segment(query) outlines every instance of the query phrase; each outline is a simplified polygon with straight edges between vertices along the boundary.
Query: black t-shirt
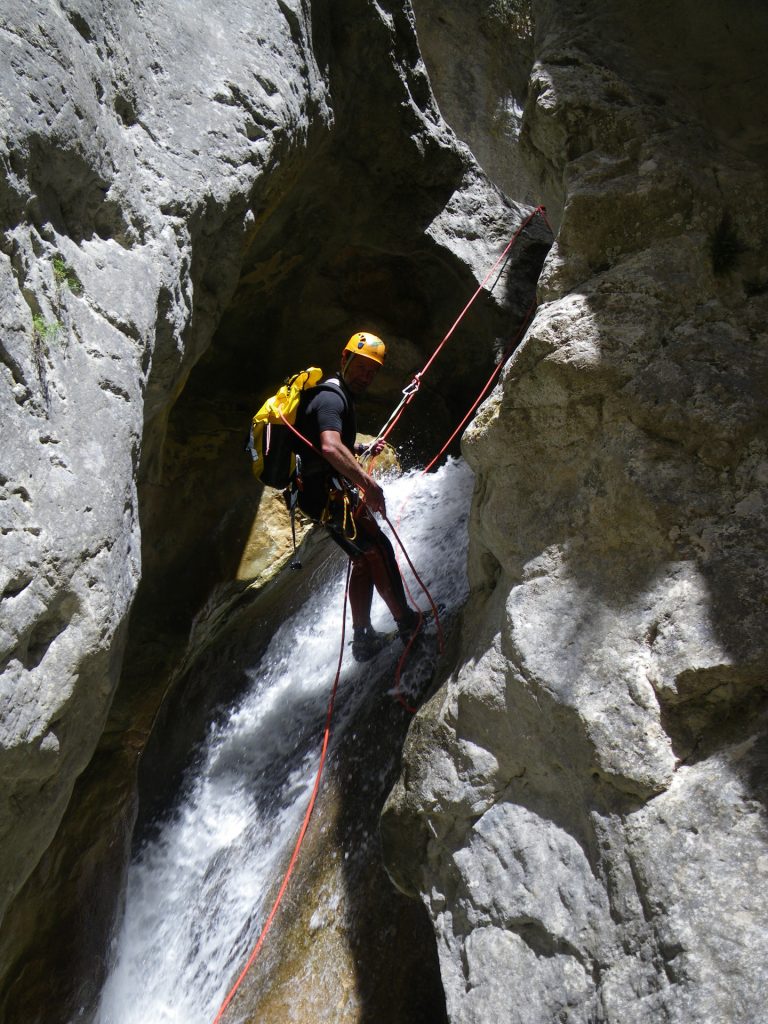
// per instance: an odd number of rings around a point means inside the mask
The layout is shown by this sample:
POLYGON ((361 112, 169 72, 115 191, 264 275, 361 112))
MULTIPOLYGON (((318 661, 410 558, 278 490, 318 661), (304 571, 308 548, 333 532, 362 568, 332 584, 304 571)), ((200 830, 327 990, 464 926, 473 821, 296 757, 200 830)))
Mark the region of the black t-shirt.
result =
MULTIPOLYGON (((352 396, 342 381, 336 376, 331 376, 302 396, 295 424, 296 428, 316 449, 320 449, 320 436, 323 431, 330 430, 338 432, 344 445, 353 452, 356 436, 356 415, 352 396)), ((314 518, 318 518, 325 504, 328 480, 334 471, 330 465, 308 446, 297 441, 296 450, 301 459, 303 490, 299 494, 299 506, 314 518)))

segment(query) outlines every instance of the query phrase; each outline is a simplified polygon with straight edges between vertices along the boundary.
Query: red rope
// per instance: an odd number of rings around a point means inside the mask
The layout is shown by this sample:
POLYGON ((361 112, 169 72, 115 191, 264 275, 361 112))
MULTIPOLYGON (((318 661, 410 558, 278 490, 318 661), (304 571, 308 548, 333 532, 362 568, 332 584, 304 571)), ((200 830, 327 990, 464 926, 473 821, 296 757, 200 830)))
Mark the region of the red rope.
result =
MULTIPOLYGON (((444 648, 444 639, 438 609, 429 591, 416 570, 399 535, 389 519, 385 515, 384 518, 403 553, 410 569, 427 598, 431 606, 437 631, 439 649, 442 654, 444 648)), ((396 671, 394 694, 399 703, 411 713, 415 713, 417 709, 410 706, 400 692, 400 680, 402 671, 423 624, 425 614, 419 610, 419 621, 416 629, 410 638, 398 663, 396 671)))
POLYGON ((410 638, 398 662, 395 675, 394 697, 409 714, 416 715, 418 708, 408 703, 400 688, 402 672, 407 662, 413 647, 421 630, 423 618, 423 613, 419 612, 419 624, 417 629, 410 638))
MULTIPOLYGON (((498 266, 505 258, 521 233, 536 215, 541 215, 552 232, 544 206, 539 205, 520 225, 504 249, 423 368, 404 391, 404 399, 378 437, 384 439, 390 434, 419 388, 421 378, 431 366, 498 266)), ((535 298, 526 313, 520 327, 505 351, 482 390, 461 421, 440 450, 423 469, 422 473, 427 473, 441 457, 462 430, 501 372, 528 326, 536 307, 535 298)), ((419 626, 407 645, 397 665, 394 691, 396 699, 413 715, 417 710, 406 702, 400 691, 401 674, 422 624, 423 615, 420 611, 419 626)), ((412 571, 431 603, 438 629, 440 652, 445 647, 437 609, 431 596, 416 572, 404 546, 390 520, 384 517, 404 554, 412 571)))
POLYGON ((309 824, 319 790, 321 778, 329 744, 331 723, 343 658, 345 639, 346 612, 351 566, 351 561, 348 565, 344 597, 341 640, 337 669, 328 705, 320 759, 311 796, 293 852, 279 891, 257 941, 243 969, 222 1003, 213 1023, 218 1024, 260 952, 286 890, 295 867, 309 824))
POLYGON ((441 457, 464 427, 478 406, 487 394, 517 346, 518 342, 530 323, 537 304, 535 298, 525 315, 519 330, 505 350, 499 362, 494 369, 489 379, 484 386, 478 396, 465 415, 438 453, 429 462, 421 472, 426 474, 441 457))
MULTIPOLYGON (((536 307, 535 298, 525 316, 515 336, 505 350, 499 363, 462 420, 439 451, 422 470, 422 475, 427 473, 441 457, 466 424, 497 378, 516 347, 520 338, 529 324, 536 307)), ((396 671, 394 694, 399 703, 411 714, 415 714, 417 709, 408 704, 402 696, 400 690, 400 678, 414 642, 421 628, 421 620, 418 628, 410 640, 399 660, 396 671)), ((436 608, 426 588, 421 584, 428 596, 437 620, 441 654, 444 647, 443 636, 436 608)), ((416 576, 415 572, 405 549, 391 522, 387 519, 388 524, 416 576)), ((407 503, 407 499, 399 510, 398 522, 407 503)))
POLYGON ((438 345, 422 369, 414 377, 411 383, 403 392, 404 396, 401 406, 380 433, 379 438, 386 439, 418 391, 423 377, 432 365, 471 307, 500 263, 504 260, 521 233, 537 215, 541 215, 551 232, 552 228, 546 215, 546 208, 540 204, 523 220, 495 262, 438 345))
POLYGON ((324 457, 314 444, 308 439, 292 424, 286 419, 282 412, 279 412, 280 418, 285 426, 310 449, 322 459, 324 459, 324 457))
POLYGON ((544 207, 538 206, 520 225, 477 289, 445 336, 439 344, 430 358, 418 376, 422 378, 437 357, 439 353, 458 326, 498 266, 503 261, 521 233, 534 218, 540 213, 544 213, 544 207))

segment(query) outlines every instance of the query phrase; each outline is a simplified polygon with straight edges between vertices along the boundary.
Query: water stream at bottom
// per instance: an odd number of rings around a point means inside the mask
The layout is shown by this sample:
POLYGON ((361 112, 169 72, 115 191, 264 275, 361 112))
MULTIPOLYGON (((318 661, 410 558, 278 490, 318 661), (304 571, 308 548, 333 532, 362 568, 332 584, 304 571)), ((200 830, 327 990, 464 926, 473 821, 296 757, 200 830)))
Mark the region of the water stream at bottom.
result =
MULTIPOLYGON (((250 684, 232 707, 211 728, 183 784, 174 808, 158 825, 129 868, 123 921, 111 952, 113 967, 102 993, 94 1022, 103 1024, 209 1024, 254 943, 269 908, 265 895, 279 874, 298 833, 313 784, 328 699, 338 660, 345 572, 337 563, 330 576, 323 577, 302 607, 279 627, 256 663, 244 666, 250 684)), ((452 611, 466 600, 467 517, 474 477, 463 461, 451 460, 433 475, 407 474, 386 484, 389 516, 432 597, 452 611)), ((377 657, 375 665, 356 665, 345 652, 329 757, 333 757, 333 740, 353 718, 355 707, 375 666, 377 676, 391 663, 392 680, 401 647, 396 640, 377 657)), ((377 596, 372 618, 374 627, 389 631, 393 622, 377 596)), ((425 596, 403 567, 414 603, 427 608, 425 596)))

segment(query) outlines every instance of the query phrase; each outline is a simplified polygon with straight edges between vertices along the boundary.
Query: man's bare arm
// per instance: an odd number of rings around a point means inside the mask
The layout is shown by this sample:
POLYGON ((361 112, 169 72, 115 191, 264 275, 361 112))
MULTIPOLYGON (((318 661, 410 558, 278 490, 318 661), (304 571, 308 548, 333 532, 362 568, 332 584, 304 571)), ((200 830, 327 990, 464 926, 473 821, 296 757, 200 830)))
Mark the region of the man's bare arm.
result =
POLYGON ((320 438, 321 453, 333 468, 363 492, 366 505, 373 511, 386 515, 386 508, 383 490, 377 482, 364 471, 351 452, 343 443, 339 432, 330 430, 321 431, 320 438))

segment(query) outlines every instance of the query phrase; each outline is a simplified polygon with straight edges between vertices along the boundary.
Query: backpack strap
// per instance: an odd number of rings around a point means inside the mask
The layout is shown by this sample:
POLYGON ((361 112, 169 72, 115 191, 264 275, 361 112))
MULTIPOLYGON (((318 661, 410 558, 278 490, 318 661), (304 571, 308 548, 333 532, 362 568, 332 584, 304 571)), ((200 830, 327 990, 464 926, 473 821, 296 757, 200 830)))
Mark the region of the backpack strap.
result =
POLYGON ((293 558, 289 564, 290 569, 297 570, 303 568, 302 563, 297 555, 295 516, 298 498, 298 493, 301 488, 301 459, 299 455, 295 455, 296 467, 290 479, 288 486, 284 489, 283 494, 284 499, 289 512, 293 547, 293 558))
POLYGON ((329 390, 341 395, 345 404, 345 412, 349 410, 349 396, 344 386, 337 376, 333 376, 326 379, 318 383, 313 390, 320 389, 329 390))

